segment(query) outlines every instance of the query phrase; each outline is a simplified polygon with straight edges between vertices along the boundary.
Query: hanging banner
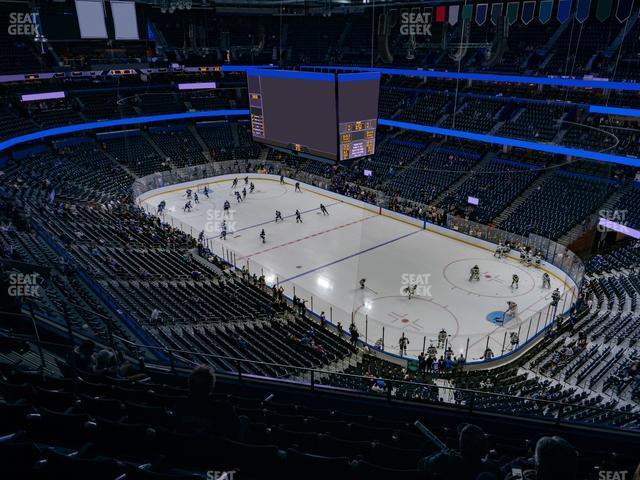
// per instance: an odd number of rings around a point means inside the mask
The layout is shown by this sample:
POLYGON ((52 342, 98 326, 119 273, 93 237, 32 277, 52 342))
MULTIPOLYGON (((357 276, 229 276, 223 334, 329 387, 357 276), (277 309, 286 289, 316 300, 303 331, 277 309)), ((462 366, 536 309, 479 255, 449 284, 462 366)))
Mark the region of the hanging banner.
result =
POLYGON ((473 17, 473 5, 471 4, 467 4, 469 5, 464 5, 462 11, 462 19, 463 21, 467 20, 468 21, 472 19, 473 17))
POLYGON ((536 4, 535 0, 533 1, 527 1, 523 2, 522 12, 521 19, 523 24, 527 25, 533 20, 535 13, 535 8, 536 4))
POLYGON ((618 4, 616 12, 616 18, 619 22, 623 22, 627 20, 631 14, 633 8, 634 0, 618 0, 618 4))
POLYGON ((446 7, 444 6, 437 6, 435 9, 435 21, 439 23, 441 23, 445 22, 446 18, 446 7))
POLYGON ((599 21, 604 22, 610 17, 612 8, 612 0, 599 0, 596 9, 596 17, 599 21))
POLYGON ((572 3, 573 0, 559 0, 559 1, 556 19, 561 23, 565 23, 569 18, 571 13, 572 3))
POLYGON ((553 6, 553 0, 543 0, 540 2, 539 15, 539 21, 543 24, 547 24, 550 19, 552 14, 553 6))
POLYGON ((496 26, 502 14, 503 4, 501 3, 493 3, 491 6, 491 23, 496 26))
POLYGON ((476 7, 476 12, 475 19, 476 23, 480 26, 484 25, 486 21, 488 9, 488 4, 477 4, 476 7))
POLYGON ((591 0, 577 0, 576 13, 576 20, 580 23, 584 23, 588 19, 591 5, 591 0))
POLYGON ((517 2, 509 2, 507 5, 506 18, 507 16, 508 25, 512 25, 516 22, 518 18, 519 8, 519 3, 517 2))
POLYGON ((448 18, 448 22, 451 26, 455 25, 458 21, 459 13, 460 8, 459 5, 452 5, 449 7, 448 18))

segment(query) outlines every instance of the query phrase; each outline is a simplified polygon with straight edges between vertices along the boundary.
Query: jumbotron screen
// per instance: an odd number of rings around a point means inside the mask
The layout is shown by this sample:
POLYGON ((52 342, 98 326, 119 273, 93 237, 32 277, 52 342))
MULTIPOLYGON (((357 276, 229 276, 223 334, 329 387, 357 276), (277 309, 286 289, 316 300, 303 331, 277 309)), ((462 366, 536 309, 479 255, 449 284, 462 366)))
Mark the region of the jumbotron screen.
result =
POLYGON ((341 74, 275 70, 256 70, 248 73, 248 89, 253 139, 258 142, 312 156, 333 160, 345 160, 375 154, 375 137, 377 122, 380 73, 367 73, 341 74))

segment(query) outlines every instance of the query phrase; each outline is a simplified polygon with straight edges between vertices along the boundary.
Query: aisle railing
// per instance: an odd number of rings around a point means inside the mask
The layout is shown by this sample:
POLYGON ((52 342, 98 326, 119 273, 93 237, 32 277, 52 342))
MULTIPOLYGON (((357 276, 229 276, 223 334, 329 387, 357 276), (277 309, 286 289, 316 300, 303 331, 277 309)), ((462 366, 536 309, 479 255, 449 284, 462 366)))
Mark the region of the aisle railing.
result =
MULTIPOLYGON (((369 397, 384 398, 388 401, 407 401, 427 404, 439 408, 452 408, 478 414, 482 413, 517 418, 526 418, 567 425, 585 424, 602 428, 636 432, 640 427, 633 419, 638 415, 631 411, 627 412, 601 407, 588 406, 538 398, 516 396, 507 394, 460 388, 435 383, 440 377, 455 378, 455 374, 442 376, 437 373, 426 376, 427 381, 406 380, 329 370, 318 367, 304 367, 296 365, 261 361, 181 349, 175 349, 138 343, 112 334, 113 345, 127 346, 130 351, 150 351, 156 358, 159 351, 167 360, 172 372, 178 375, 187 375, 190 370, 204 362, 214 365, 223 363, 234 366, 235 370, 217 371, 222 375, 228 375, 244 382, 265 382, 329 393, 348 392, 369 397), (283 374, 279 377, 265 375, 264 371, 277 371, 283 374)), ((31 334, 6 333, 5 338, 35 343, 40 353, 42 371, 46 371, 44 351, 67 351, 82 340, 85 336, 69 328, 69 343, 64 343, 42 340, 39 336, 31 334)), ((69 365, 73 378, 82 377, 82 372, 76 370, 75 366, 69 365)), ((152 369, 152 365, 147 363, 146 368, 152 369)), ((99 344, 99 348, 108 346, 99 344)))

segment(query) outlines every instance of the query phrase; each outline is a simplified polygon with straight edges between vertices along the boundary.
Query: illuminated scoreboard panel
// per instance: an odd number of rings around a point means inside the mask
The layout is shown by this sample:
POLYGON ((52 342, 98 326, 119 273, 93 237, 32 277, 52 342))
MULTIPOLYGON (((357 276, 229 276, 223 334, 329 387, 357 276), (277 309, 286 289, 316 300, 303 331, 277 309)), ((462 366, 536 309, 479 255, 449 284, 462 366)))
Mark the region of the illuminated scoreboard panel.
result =
POLYGON ((255 137, 263 139, 265 138, 264 121, 262 105, 262 97, 260 93, 250 93, 249 97, 250 103, 250 118, 251 122, 252 134, 255 137))
POLYGON ((339 123, 339 142, 340 160, 346 160, 359 157, 372 155, 375 153, 376 119, 370 119, 366 120, 343 123, 339 123))

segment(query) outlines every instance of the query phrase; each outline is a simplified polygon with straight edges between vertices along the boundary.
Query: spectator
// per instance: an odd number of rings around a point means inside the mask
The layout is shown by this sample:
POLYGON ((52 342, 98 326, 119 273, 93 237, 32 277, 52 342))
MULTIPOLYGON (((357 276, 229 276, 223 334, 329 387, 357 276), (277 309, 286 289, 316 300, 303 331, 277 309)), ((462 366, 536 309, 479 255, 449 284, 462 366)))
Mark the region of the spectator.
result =
POLYGON ((442 451, 423 459, 419 463, 419 468, 424 471, 426 479, 441 479, 476 480, 480 474, 484 473, 483 479, 497 479, 500 473, 496 464, 486 459, 489 449, 486 435, 482 429, 475 425, 469 424, 463 424, 458 427, 459 435, 458 442, 459 450, 442 451))
POLYGON ((85 340, 80 345, 75 347, 69 356, 68 363, 74 362, 77 370, 88 372, 93 371, 95 366, 95 345, 93 341, 89 340, 85 340))
POLYGON ((418 357, 418 372, 420 373, 424 373, 426 368, 426 360, 424 352, 421 352, 418 357))
POLYGON ((578 458, 577 451, 567 441, 562 438, 557 436, 551 437, 542 437, 537 443, 535 451, 535 462, 537 474, 536 480, 575 480, 577 477, 577 468, 578 458))
POLYGON ((154 308, 151 313, 150 317, 150 321, 155 324, 158 323, 161 311, 157 308, 154 308))
POLYGON ((119 377, 119 371, 117 358, 115 354, 112 350, 108 349, 101 349, 95 357, 95 366, 94 371, 96 374, 114 378, 119 377))
POLYGON ((209 433, 237 439, 241 439, 243 435, 243 430, 248 423, 246 417, 238 417, 231 404, 227 401, 215 401, 212 396, 216 381, 216 377, 212 367, 202 365, 195 368, 190 374, 188 387, 189 393, 187 397, 183 397, 178 400, 175 410, 178 430, 190 433, 209 433))

